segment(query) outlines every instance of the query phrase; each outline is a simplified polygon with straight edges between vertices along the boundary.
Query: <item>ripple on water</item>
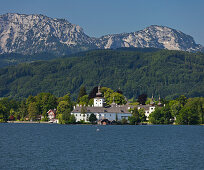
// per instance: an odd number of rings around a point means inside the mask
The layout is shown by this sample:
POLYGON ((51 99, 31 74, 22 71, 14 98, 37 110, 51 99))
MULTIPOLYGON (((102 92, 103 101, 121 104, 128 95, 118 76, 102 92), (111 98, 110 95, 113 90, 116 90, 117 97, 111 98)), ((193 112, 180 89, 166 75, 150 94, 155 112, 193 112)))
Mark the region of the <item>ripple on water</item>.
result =
POLYGON ((204 130, 203 126, 99 126, 100 131, 96 131, 97 126, 71 125, 41 124, 0 124, 0 148, 1 156, 0 161, 1 169, 204 169, 204 163, 203 159, 204 155, 204 130))

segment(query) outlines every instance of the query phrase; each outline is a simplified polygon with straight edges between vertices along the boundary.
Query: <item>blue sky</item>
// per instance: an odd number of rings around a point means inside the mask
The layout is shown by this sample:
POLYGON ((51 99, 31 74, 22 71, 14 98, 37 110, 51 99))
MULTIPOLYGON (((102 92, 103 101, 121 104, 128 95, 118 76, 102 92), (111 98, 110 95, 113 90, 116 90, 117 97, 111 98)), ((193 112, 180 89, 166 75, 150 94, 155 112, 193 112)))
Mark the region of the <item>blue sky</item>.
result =
POLYGON ((87 35, 95 37, 99 37, 103 35, 116 33, 131 32, 137 31, 151 25, 164 25, 181 31, 189 35, 193 36, 196 42, 204 45, 204 0, 0 0, 0 14, 8 13, 37 14, 43 14, 53 18, 63 18, 74 24, 76 24, 82 27, 87 35))

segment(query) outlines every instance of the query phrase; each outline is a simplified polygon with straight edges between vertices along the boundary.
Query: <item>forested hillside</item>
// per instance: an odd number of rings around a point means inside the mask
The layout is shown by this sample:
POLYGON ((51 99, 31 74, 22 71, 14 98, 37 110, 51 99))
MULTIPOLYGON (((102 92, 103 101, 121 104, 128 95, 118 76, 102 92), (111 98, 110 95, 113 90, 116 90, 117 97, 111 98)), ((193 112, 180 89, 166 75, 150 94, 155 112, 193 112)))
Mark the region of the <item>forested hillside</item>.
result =
POLYGON ((56 58, 57 58, 57 56, 53 54, 47 53, 41 53, 33 55, 26 55, 14 53, 4 53, 6 54, 1 54, 0 57, 0 68, 8 66, 18 65, 18 64, 27 62, 27 63, 40 60, 50 60, 56 58))
POLYGON ((150 49, 143 50, 133 49, 120 49, 116 50, 96 50, 87 52, 79 53, 75 55, 49 61, 41 61, 30 63, 26 63, 11 67, 4 68, 0 70, 0 97, 10 96, 8 97, 22 98, 31 95, 35 95, 41 92, 50 92, 57 96, 62 96, 70 92, 73 98, 76 98, 79 89, 82 85, 86 86, 87 91, 89 91, 94 87, 100 85, 116 89, 120 87, 124 94, 128 98, 136 98, 139 94, 146 93, 150 97, 151 95, 165 97, 170 99, 177 97, 182 94, 186 95, 187 97, 204 96, 204 54, 200 53, 192 53, 177 51, 160 50, 150 49))

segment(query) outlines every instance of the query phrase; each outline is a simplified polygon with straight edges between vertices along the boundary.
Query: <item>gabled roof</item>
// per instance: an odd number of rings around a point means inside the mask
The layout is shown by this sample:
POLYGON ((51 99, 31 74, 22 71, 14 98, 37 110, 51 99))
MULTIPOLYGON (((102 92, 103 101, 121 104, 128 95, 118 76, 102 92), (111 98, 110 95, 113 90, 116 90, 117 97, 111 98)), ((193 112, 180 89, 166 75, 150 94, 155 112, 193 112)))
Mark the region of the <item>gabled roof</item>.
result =
POLYGON ((47 112, 48 114, 52 113, 56 114, 57 109, 56 111, 56 109, 51 109, 47 112))

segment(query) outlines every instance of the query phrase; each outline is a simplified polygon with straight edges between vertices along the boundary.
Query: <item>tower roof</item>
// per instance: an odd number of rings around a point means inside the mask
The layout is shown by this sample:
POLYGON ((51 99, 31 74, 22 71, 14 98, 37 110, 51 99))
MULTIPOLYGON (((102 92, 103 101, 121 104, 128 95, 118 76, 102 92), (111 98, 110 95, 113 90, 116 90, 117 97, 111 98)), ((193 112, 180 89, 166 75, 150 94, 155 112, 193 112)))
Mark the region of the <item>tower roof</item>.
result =
POLYGON ((161 99, 159 95, 159 101, 158 106, 162 106, 161 99))
POLYGON ((98 92, 96 93, 96 97, 103 97, 101 91, 100 92, 101 87, 99 85, 98 88, 98 92))
POLYGON ((152 93, 152 98, 150 102, 150 105, 154 105, 155 104, 154 101, 153 95, 152 93))

